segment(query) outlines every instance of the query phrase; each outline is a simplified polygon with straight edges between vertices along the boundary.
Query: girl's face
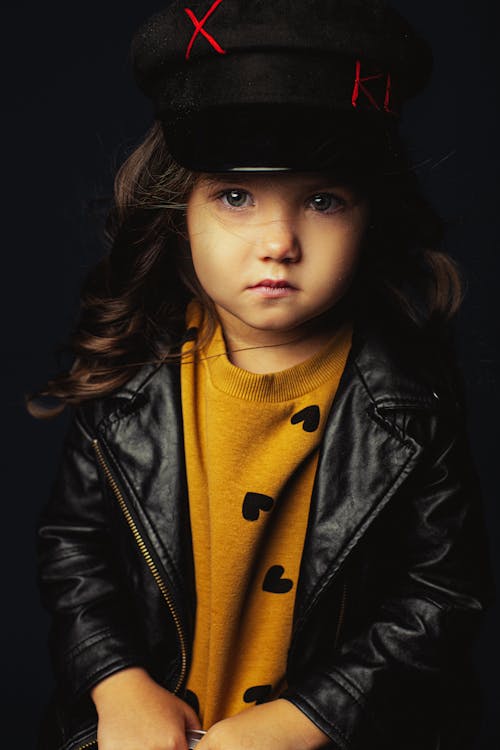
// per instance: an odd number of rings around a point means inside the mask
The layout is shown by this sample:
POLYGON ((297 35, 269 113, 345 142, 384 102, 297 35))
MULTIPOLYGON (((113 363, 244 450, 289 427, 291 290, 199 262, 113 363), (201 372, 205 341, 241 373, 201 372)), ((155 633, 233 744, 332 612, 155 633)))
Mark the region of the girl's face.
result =
POLYGON ((369 213, 368 202, 356 197, 351 190, 335 183, 330 176, 319 173, 281 173, 277 174, 219 175, 202 176, 193 189, 188 200, 187 222, 193 265, 200 284, 214 303, 223 327, 235 328, 241 333, 270 332, 275 338, 277 333, 309 331, 319 317, 335 305, 349 289, 358 262, 369 213))

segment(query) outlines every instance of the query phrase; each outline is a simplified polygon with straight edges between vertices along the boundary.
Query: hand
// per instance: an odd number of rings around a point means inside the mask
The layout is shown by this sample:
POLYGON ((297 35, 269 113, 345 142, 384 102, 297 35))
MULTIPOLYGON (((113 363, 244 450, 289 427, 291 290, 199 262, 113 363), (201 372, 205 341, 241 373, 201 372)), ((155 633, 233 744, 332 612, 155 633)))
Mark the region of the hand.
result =
POLYGON ((201 728, 199 720, 192 708, 179 698, 156 683, 143 669, 134 667, 117 672, 96 685, 91 692, 91 696, 96 706, 98 717, 97 739, 99 750, 187 750, 186 730, 201 728))
POLYGON ((219 722, 212 726, 198 744, 196 750, 316 750, 332 742, 330 738, 319 729, 309 718, 292 703, 284 699, 279 699, 246 709, 237 715, 219 722))

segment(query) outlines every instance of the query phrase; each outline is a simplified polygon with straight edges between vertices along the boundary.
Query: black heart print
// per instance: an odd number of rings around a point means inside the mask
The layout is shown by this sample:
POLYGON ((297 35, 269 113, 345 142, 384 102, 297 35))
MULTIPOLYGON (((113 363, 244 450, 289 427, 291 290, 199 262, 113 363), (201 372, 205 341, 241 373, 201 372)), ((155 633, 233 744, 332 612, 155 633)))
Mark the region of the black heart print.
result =
POLYGON ((254 686, 246 690, 243 697, 243 701, 246 703, 254 703, 258 704, 263 703, 269 700, 271 696, 272 690, 272 685, 260 685, 258 686, 254 686))
POLYGON ((317 430, 320 422, 320 409, 316 404, 303 409, 292 416, 291 421, 292 424, 297 424, 302 422, 302 429, 307 432, 313 432, 317 430))
POLYGON ((293 582, 291 579, 283 578, 284 568, 279 565, 275 565, 270 567, 265 576, 263 584, 263 590, 268 592, 280 594, 285 593, 291 590, 293 586, 293 582))
POLYGON ((251 492, 247 492, 243 502, 242 513, 244 518, 249 521, 254 521, 258 519, 261 510, 267 512, 271 510, 274 502, 272 498, 264 494, 251 492))

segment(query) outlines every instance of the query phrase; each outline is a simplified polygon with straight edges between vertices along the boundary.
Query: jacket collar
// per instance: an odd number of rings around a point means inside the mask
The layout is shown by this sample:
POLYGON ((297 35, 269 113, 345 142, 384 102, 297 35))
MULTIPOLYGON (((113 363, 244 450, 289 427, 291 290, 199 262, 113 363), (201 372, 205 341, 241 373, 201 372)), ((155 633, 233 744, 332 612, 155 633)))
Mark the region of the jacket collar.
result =
MULTIPOLYGON (((432 409, 436 403, 436 384, 426 372, 427 355, 416 336, 407 341, 373 323, 363 323, 355 322, 352 345, 326 427, 314 486, 295 607, 295 622, 303 619, 371 524, 411 473, 423 448, 415 440, 399 435, 383 413, 390 408, 415 408, 432 409)), ((179 366, 170 364, 144 366, 115 396, 113 408, 101 416, 96 433, 103 444, 135 513, 153 545, 153 551, 165 571, 182 620, 191 623, 195 605, 195 591, 184 459, 179 366)))
POLYGON ((332 407, 326 427, 321 449, 313 492, 295 606, 295 624, 300 625, 324 589, 329 585, 367 530, 391 500, 419 462, 423 447, 414 439, 397 431, 389 417, 390 412, 396 410, 435 411, 440 399, 439 392, 446 387, 438 362, 440 356, 428 337, 417 332, 412 326, 375 316, 370 320, 358 318, 355 323, 352 346, 332 407))

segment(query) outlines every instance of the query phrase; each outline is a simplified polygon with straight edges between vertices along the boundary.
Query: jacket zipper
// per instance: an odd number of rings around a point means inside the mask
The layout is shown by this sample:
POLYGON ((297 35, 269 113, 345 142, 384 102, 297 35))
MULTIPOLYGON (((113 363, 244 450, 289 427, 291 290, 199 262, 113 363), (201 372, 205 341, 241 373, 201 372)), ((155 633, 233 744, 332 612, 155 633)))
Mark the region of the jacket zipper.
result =
POLYGON ((92 746, 97 744, 97 739, 95 739, 93 740, 88 742, 83 745, 79 746, 78 750, 85 750, 88 748, 92 747, 92 746))
MULTIPOLYGON (((108 482, 115 496, 142 555, 169 609, 175 624, 181 651, 181 671, 174 691, 175 695, 179 692, 186 676, 187 666, 187 655, 186 640, 180 618, 177 612, 171 595, 165 583, 161 577, 157 567, 140 533, 121 492, 106 462, 100 445, 97 439, 93 439, 92 444, 108 482)), ((78 749, 83 750, 93 744, 93 742, 78 749)))

